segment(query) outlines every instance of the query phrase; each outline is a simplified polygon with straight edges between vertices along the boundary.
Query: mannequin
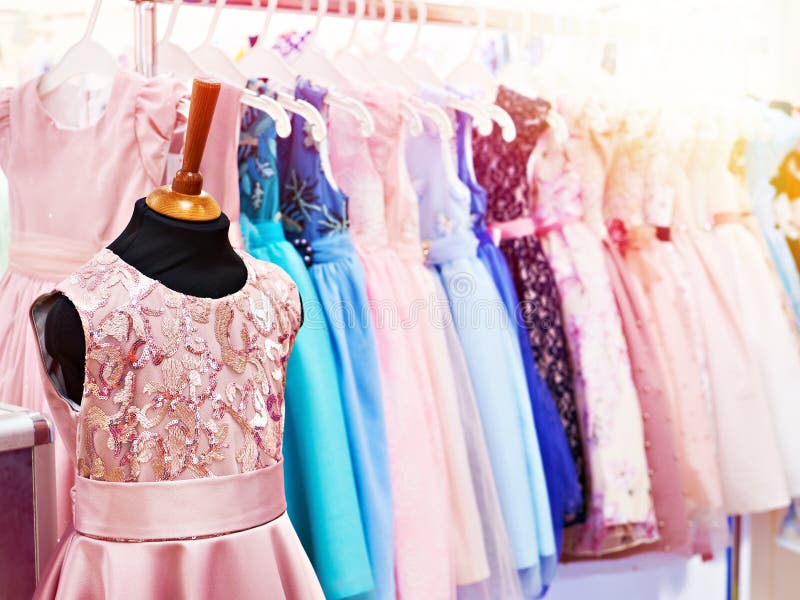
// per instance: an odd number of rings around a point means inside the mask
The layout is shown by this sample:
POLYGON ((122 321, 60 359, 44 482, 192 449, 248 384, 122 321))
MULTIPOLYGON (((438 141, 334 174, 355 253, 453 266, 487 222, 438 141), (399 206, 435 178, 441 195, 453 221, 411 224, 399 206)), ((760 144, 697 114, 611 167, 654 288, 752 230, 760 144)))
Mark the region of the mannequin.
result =
MULTIPOLYGON (((229 243, 228 233, 230 221, 223 213, 213 221, 197 222, 180 220, 162 215, 149 208, 144 198, 136 202, 130 222, 120 236, 107 247, 124 261, 148 277, 159 281, 172 290, 197 297, 218 298, 236 292, 244 286, 247 278, 247 270, 241 258, 229 243)), ((82 325, 77 310, 67 298, 58 294, 47 314, 44 330, 44 351, 60 367, 66 397, 80 405, 84 376, 85 342, 82 325)))
MULTIPOLYGON (((171 186, 164 186, 136 202, 131 219, 123 232, 108 247, 114 254, 146 276, 179 293, 205 298, 219 298, 238 292, 247 283, 247 269, 244 262, 231 245, 228 236, 230 221, 213 198, 202 190, 202 176, 198 171, 219 91, 219 83, 195 79, 182 169, 176 174, 171 186)), ((83 393, 85 358, 85 340, 81 320, 73 303, 58 292, 41 300, 33 308, 34 320, 44 324, 39 330, 41 351, 48 372, 63 395, 76 404, 80 404, 83 393)))

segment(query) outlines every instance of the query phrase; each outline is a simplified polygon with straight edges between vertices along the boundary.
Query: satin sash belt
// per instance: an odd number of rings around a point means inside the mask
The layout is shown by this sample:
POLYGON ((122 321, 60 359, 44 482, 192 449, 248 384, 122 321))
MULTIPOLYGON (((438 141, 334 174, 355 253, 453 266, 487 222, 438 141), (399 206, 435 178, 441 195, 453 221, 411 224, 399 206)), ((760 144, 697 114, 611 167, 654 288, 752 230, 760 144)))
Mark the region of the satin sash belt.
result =
POLYGON ((493 223, 490 228, 494 239, 497 242, 520 238, 536 234, 536 228, 533 220, 529 217, 523 217, 514 220, 503 222, 493 223))
POLYGON ((12 232, 9 250, 9 268, 20 274, 33 278, 56 283, 61 281, 79 268, 94 256, 101 249, 85 242, 40 233, 16 231, 12 232))
POLYGON ((454 260, 462 258, 469 258, 477 256, 478 240, 474 233, 471 229, 462 229, 435 240, 430 240, 429 250, 427 256, 427 262, 431 265, 438 265, 445 264, 454 260))
POLYGON ((283 514, 286 509, 284 490, 283 461, 272 466, 241 474, 173 481, 124 483, 93 480, 76 476, 74 516, 76 531, 88 536, 121 541, 140 541, 173 540, 215 536, 245 530, 268 523, 283 514))
POLYGON ((332 262, 343 259, 350 258, 356 259, 355 249, 349 232, 345 231, 344 232, 332 233, 311 242, 311 246, 313 249, 313 261, 315 264, 332 262))
POLYGON ((563 221, 558 221, 544 225, 536 226, 535 233, 537 236, 542 237, 554 231, 562 232, 564 228, 572 224, 577 223, 582 221, 581 217, 575 216, 567 218, 563 221))
POLYGON ((719 226, 719 225, 735 223, 745 223, 750 214, 751 213, 729 212, 721 212, 713 215, 713 222, 714 226, 719 226))

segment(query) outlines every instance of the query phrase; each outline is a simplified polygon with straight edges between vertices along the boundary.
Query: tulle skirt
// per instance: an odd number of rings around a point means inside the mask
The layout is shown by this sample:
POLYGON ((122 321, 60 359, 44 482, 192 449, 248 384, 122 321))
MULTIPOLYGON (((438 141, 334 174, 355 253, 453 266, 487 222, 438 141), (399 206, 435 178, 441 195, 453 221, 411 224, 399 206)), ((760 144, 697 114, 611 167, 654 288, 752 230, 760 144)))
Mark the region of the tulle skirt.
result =
POLYGON ((366 276, 366 286, 377 345, 382 387, 394 510, 395 574, 397 598, 401 600, 444 600, 452 598, 455 587, 454 551, 451 533, 451 493, 439 418, 430 377, 422 349, 418 347, 410 328, 412 308, 406 300, 414 286, 398 255, 387 246, 377 248, 358 248, 366 276))
POLYGON ((768 511, 787 505, 789 501, 787 484, 770 409, 760 374, 753 371, 754 362, 742 331, 742 323, 734 307, 735 297, 715 243, 714 235, 710 233, 673 231, 674 243, 683 260, 695 297, 706 344, 706 358, 712 394, 715 432, 719 451, 719 466, 725 510, 728 515, 768 511))
POLYGON ((304 305, 304 323, 299 332, 287 366, 286 411, 283 452, 286 476, 285 480, 288 514, 312 562, 327 598, 343 598, 370 591, 374 586, 354 477, 330 332, 319 307, 320 303, 304 262, 292 245, 285 240, 281 224, 276 222, 253 223, 243 213, 240 218, 246 249, 256 258, 273 262, 283 268, 296 283, 304 305))
POLYGON ((488 270, 516 328, 528 386, 547 485, 558 554, 560 555, 563 542, 564 523, 572 523, 583 510, 583 493, 562 421, 550 392, 537 370, 529 337, 522 318, 521 306, 506 259, 497 246, 489 239, 481 239, 477 256, 488 270))
POLYGON ((800 496, 800 438, 797 434, 797 424, 800 420, 800 404, 797 400, 797 392, 800 388, 800 355, 793 321, 785 311, 781 296, 782 291, 757 239, 744 223, 718 224, 713 233, 719 250, 723 272, 729 274, 732 282, 733 302, 753 359, 755 370, 761 377, 769 404, 791 496, 800 496))
POLYGON ((356 484, 375 586, 374 598, 393 598, 395 594, 394 573, 394 548, 392 495, 384 413, 377 349, 367 297, 364 271, 357 257, 349 233, 339 233, 314 241, 314 262, 308 271, 321 303, 320 309, 330 331, 335 363, 345 409, 344 414, 356 484))
MULTIPOLYGON (((528 595, 540 593, 553 577, 557 560, 555 538, 544 471, 518 341, 506 309, 484 265, 475 256, 434 262, 447 296, 468 368, 480 413, 499 497, 516 564, 522 579, 523 592, 528 595)), ((451 254, 450 248, 440 246, 444 254, 451 254)), ((429 259, 433 257, 433 247, 429 259)))

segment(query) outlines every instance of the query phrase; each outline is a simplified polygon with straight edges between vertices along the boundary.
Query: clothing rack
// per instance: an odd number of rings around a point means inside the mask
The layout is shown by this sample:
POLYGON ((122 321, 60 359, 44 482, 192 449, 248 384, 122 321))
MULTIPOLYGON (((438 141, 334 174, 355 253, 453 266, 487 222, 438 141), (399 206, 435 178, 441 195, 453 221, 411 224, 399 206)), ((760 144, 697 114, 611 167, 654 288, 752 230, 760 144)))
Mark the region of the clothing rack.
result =
MULTIPOLYGON (((579 34, 584 31, 589 20, 559 15, 528 12, 530 19, 522 18, 523 11, 498 8, 477 9, 458 5, 431 2, 425 2, 427 24, 462 26, 479 25, 488 29, 507 31, 523 31, 529 27, 538 32, 565 35, 579 34)), ((157 43, 155 9, 156 4, 169 4, 171 0, 131 0, 135 3, 134 38, 135 67, 138 72, 147 76, 153 76, 157 43)), ((741 600, 741 573, 742 517, 735 515, 732 519, 732 542, 729 569, 730 600, 741 600)), ((393 22, 414 23, 417 17, 417 9, 414 3, 408 0, 397 0, 393 22)), ((307 0, 278 0, 277 11, 302 14, 314 8, 314 3, 307 0)), ((351 0, 342 0, 342 11, 339 0, 330 0, 327 10, 327 16, 348 18, 354 11, 355 3, 351 0)), ((227 0, 226 8, 245 10, 265 10, 268 0, 227 0)), ((363 18, 381 20, 385 17, 383 2, 368 1, 369 8, 363 18)), ((603 23, 606 32, 612 33, 625 28, 625 24, 608 22, 604 15, 596 15, 603 23)), ((213 6, 213 1, 184 0, 185 4, 213 6)), ((749 592, 744 597, 749 599, 749 592)))

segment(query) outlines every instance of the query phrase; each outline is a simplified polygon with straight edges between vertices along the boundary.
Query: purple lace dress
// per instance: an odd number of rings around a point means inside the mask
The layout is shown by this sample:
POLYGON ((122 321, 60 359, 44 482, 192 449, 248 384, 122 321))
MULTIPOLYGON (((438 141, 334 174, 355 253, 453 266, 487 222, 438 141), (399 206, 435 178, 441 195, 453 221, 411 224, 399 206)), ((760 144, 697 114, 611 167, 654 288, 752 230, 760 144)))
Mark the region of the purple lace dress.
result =
MULTIPOLYGON (((527 163, 539 137, 546 128, 545 117, 551 105, 542 99, 531 99, 501 85, 496 102, 510 114, 517 128, 517 136, 512 143, 505 143, 497 126, 489 136, 474 138, 473 143, 474 169, 478 182, 487 192, 486 225, 501 234, 499 246, 509 265, 521 303, 521 314, 527 330, 539 373, 546 382, 557 405, 584 492, 587 497, 586 471, 579 419, 575 401, 574 378, 561 313, 561 303, 555 278, 539 240, 535 236, 531 213, 530 188, 527 174, 527 163)), ((579 512, 573 522, 581 522, 586 516, 579 512)))

